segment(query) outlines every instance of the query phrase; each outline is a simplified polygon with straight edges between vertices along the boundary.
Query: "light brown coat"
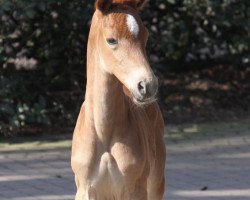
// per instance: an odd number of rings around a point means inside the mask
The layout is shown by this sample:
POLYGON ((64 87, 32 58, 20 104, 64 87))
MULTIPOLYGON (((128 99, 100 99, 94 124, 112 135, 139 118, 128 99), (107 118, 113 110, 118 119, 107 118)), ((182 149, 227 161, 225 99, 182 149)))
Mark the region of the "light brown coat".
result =
POLYGON ((163 138, 164 130, 164 124, 160 110, 156 102, 152 102, 157 91, 157 80, 153 73, 147 60, 145 50, 148 34, 138 14, 138 9, 145 1, 98 0, 96 4, 96 11, 93 17, 88 43, 87 64, 87 83, 85 99, 80 111, 74 132, 72 148, 72 168, 74 172, 77 189, 76 200, 162 200, 164 192, 164 177, 166 152, 163 138), (136 20, 140 30, 137 36, 130 31, 127 22, 127 15, 133 16, 136 20), (106 42, 111 38, 120 43, 110 44, 106 42), (141 91, 141 83, 146 84, 145 93, 141 91))

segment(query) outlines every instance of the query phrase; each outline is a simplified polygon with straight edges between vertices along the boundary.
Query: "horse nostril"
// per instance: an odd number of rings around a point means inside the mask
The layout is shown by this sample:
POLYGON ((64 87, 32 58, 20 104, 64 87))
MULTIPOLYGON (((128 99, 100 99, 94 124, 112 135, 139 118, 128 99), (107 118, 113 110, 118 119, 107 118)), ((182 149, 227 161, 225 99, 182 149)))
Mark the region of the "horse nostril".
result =
POLYGON ((146 83, 143 81, 142 81, 138 83, 138 89, 141 95, 146 95, 146 91, 147 93, 146 88, 146 83))

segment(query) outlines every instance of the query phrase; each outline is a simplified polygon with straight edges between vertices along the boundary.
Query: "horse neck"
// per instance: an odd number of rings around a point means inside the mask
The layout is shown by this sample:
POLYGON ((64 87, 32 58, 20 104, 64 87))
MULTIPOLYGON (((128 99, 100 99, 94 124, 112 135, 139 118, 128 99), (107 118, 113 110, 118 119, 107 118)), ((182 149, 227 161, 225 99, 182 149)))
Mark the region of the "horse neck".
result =
POLYGON ((100 140, 104 142, 108 140, 112 133, 117 132, 117 128, 121 128, 126 124, 128 109, 128 102, 126 101, 126 97, 123 91, 123 86, 120 82, 114 75, 110 74, 103 69, 101 65, 97 49, 96 41, 91 32, 90 32, 87 56, 87 83, 85 101, 85 114, 89 124, 94 128, 100 140))

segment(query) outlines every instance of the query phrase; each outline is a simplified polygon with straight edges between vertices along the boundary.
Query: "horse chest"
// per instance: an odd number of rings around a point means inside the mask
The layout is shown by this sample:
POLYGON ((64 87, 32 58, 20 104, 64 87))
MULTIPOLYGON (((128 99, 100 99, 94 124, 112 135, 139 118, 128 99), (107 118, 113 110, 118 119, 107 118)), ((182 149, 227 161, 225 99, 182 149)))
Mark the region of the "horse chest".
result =
POLYGON ((110 152, 104 152, 99 158, 96 163, 93 167, 91 172, 91 176, 89 178, 89 182, 96 198, 105 196, 108 199, 124 199, 124 195, 129 195, 134 189, 139 176, 143 173, 145 165, 145 160, 138 156, 132 154, 131 149, 127 148, 121 144, 115 144, 110 152), (123 198, 120 197, 123 196, 123 198))
POLYGON ((148 137, 150 128, 138 126, 137 124, 144 125, 145 120, 140 117, 136 117, 125 129, 116 129, 114 133, 113 132, 108 140, 101 140, 96 132, 88 128, 88 137, 83 137, 78 146, 78 151, 75 151, 73 158, 73 168, 83 190, 78 190, 80 194, 88 195, 87 199, 131 199, 124 196, 130 196, 135 190, 138 184, 138 181, 146 182, 149 172, 149 164, 148 149, 149 151, 148 137), (93 195, 93 198, 89 197, 93 195))
POLYGON ((117 180, 122 181, 122 180, 126 182, 141 174, 145 165, 146 161, 146 158, 144 149, 143 145, 139 145, 137 146, 120 142, 114 142, 108 152, 101 152, 99 157, 98 155, 97 163, 95 165, 95 171, 97 176, 96 179, 103 179, 100 177, 104 177, 104 180, 108 180, 112 182, 116 182, 117 180))
POLYGON ((114 140, 110 146, 109 152, 100 152, 96 156, 97 159, 92 168, 90 179, 91 185, 95 188, 99 195, 109 196, 109 192, 117 197, 123 194, 123 195, 127 192, 131 192, 135 186, 138 179, 140 177, 147 174, 147 161, 144 146, 140 142, 138 138, 134 138, 134 140, 129 139, 119 140, 114 140), (123 191, 125 187, 127 191, 123 191))

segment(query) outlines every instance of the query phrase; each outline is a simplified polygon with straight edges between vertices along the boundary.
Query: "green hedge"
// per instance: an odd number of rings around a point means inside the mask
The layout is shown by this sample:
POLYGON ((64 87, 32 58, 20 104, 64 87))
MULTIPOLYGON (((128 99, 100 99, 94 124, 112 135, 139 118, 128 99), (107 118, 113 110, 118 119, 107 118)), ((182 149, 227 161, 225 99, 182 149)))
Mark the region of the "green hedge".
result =
POLYGON ((152 59, 157 65, 165 70, 166 66, 179 67, 188 67, 196 65, 202 67, 211 63, 227 63, 239 65, 249 63, 250 53, 250 0, 160 0, 150 1, 149 9, 143 11, 143 16, 151 32, 150 44, 148 48, 152 59))
MULTIPOLYGON (((0 0, 0 132, 8 133, 29 126, 50 126, 73 125, 84 95, 86 46, 90 19, 93 12, 93 1, 76 0, 72 1, 62 0, 46 0, 42 1, 32 0, 0 0)), ((148 47, 149 56, 153 66, 162 70, 168 70, 176 67, 181 68, 198 65, 202 67, 210 63, 220 62, 218 63, 248 64, 250 56, 250 0, 152 0, 142 14, 142 17, 150 31, 151 35, 148 47)))
POLYGON ((83 91, 85 79, 84 73, 86 45, 88 32, 88 23, 92 11, 90 5, 85 1, 49 0, 45 1, 29 0, 0 0, 0 7, 0 68, 1 72, 0 79, 0 129, 6 133, 14 131, 19 128, 27 126, 50 125, 52 126, 71 125, 74 121, 79 105, 83 98, 83 91))

